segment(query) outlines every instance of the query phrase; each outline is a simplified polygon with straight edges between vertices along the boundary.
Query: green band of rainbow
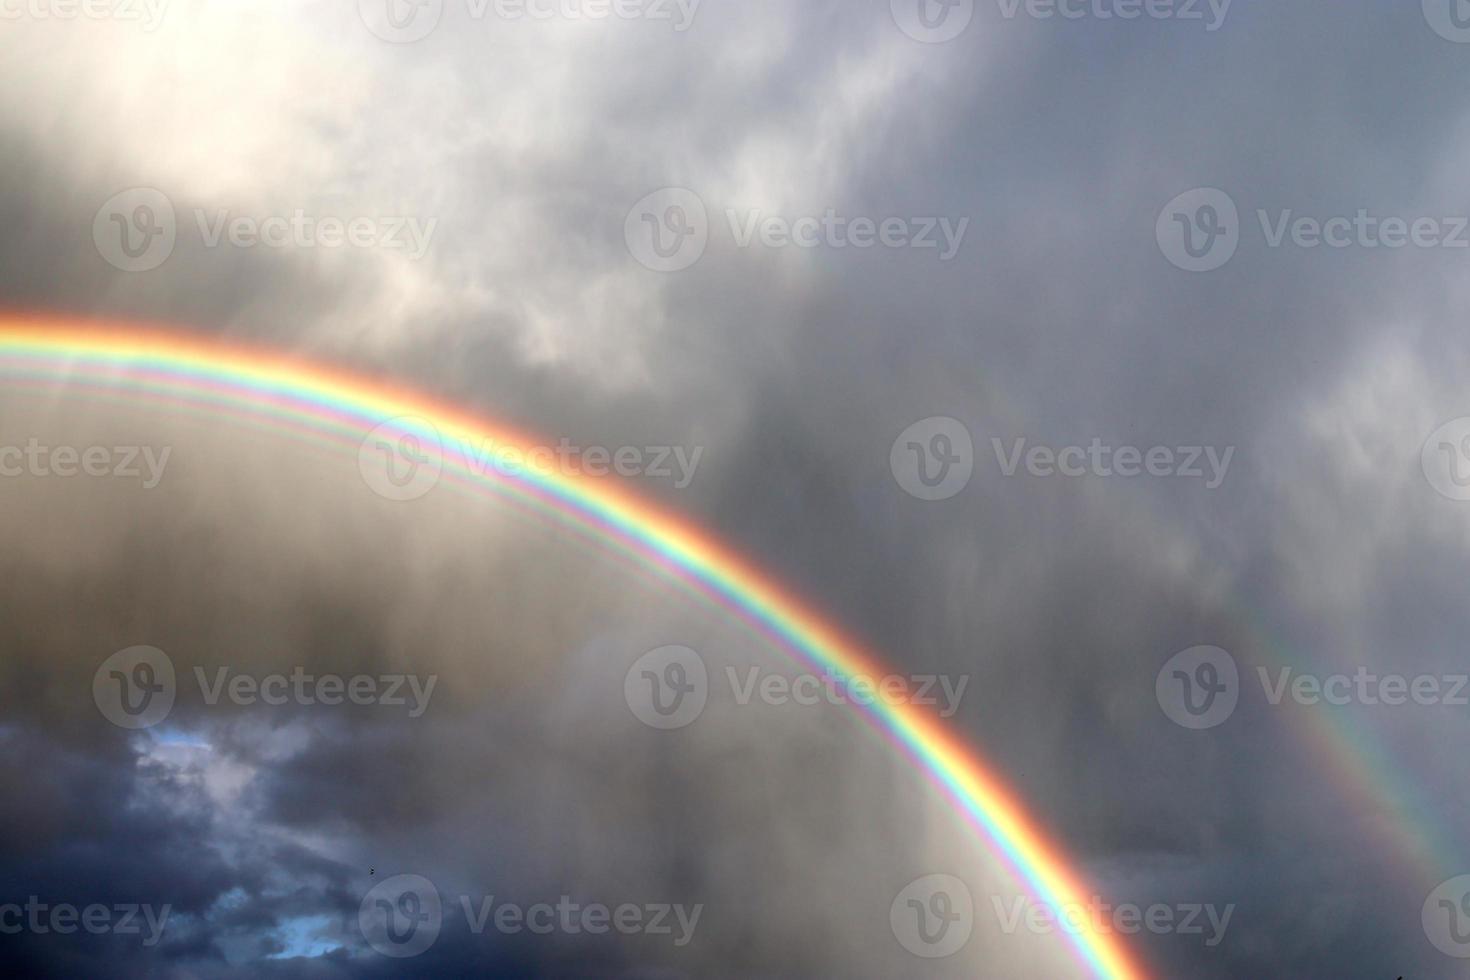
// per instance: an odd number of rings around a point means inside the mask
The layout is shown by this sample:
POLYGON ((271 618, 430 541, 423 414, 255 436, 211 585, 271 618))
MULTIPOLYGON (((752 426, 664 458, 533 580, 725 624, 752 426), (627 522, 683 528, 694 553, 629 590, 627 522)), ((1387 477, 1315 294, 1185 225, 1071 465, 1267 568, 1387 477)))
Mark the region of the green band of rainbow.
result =
MULTIPOLYGON (((469 413, 394 386, 252 348, 123 324, 78 322, 0 315, 0 375, 14 380, 95 385, 168 403, 247 413, 286 428, 310 431, 356 449, 368 432, 387 421, 418 437, 441 440, 445 476, 481 486, 496 494, 547 509, 680 578, 810 664, 841 677, 886 675, 877 659, 770 578, 707 533, 632 496, 615 482, 524 468, 513 476, 480 467, 448 447, 498 444, 527 450, 539 444, 535 438, 484 422, 469 413)), ((1086 904, 1090 893, 1063 855, 977 753, 947 729, 925 708, 879 700, 861 710, 944 791, 967 821, 1029 887, 1035 898, 1057 910, 1086 904)), ((1063 932, 1081 961, 1098 977, 1143 978, 1147 974, 1112 933, 1085 927, 1063 932)))

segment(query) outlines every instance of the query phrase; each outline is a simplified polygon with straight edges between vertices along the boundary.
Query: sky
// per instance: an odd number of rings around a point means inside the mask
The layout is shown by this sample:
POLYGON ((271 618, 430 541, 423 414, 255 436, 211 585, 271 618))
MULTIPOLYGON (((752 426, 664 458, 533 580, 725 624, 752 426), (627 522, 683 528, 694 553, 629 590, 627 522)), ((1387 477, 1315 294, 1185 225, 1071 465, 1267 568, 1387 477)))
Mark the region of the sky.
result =
POLYGON ((911 758, 872 734, 850 688, 791 659, 780 643, 602 543, 442 477, 436 463, 453 450, 488 472, 505 448, 374 419, 333 450, 279 428, 132 394, 119 373, 89 384, 76 362, 22 378, 6 348, 7 322, 141 324, 408 388, 502 428, 531 433, 543 464, 643 501, 707 533, 874 653, 910 700, 983 758, 1085 885, 1086 914, 1152 977, 1455 978, 1470 961, 1468 581, 1470 577, 1470 191, 1470 3, 1336 0, 0 0, 0 887, 0 957, 29 977, 1091 977, 1072 934, 911 758))

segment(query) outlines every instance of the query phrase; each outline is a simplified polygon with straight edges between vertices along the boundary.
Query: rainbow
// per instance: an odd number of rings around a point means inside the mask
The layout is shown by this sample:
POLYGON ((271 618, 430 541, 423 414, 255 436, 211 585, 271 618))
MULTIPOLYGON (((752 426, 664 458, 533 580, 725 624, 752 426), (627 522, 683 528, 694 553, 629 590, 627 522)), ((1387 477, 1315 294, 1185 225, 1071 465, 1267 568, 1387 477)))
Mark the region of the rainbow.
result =
MULTIPOLYGON (((19 384, 85 386, 182 409, 232 413, 357 451, 368 432, 388 424, 398 433, 436 441, 443 449, 443 476, 545 514, 639 560, 725 608, 812 667, 843 677, 888 675, 876 657, 726 545, 674 515, 643 502, 611 480, 582 477, 526 466, 513 476, 482 465, 450 447, 496 445, 529 449, 543 443, 527 434, 492 425, 468 413, 398 386, 309 363, 284 354, 149 327, 0 314, 0 376, 19 384)), ((996 772, 932 713, 908 703, 878 700, 860 709, 868 722, 916 763, 953 803, 964 819, 1041 902, 1057 910, 1087 903, 1092 891, 996 772)), ((1112 933, 1085 928, 1061 930, 1081 963, 1096 976, 1123 980, 1148 976, 1138 960, 1112 933)))

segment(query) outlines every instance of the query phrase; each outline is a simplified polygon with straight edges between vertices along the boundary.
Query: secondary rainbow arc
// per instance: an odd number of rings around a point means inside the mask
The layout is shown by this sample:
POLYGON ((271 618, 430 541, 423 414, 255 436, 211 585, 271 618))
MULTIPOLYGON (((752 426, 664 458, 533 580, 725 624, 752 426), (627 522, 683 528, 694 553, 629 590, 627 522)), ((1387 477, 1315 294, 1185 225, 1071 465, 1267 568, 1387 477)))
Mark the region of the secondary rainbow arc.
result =
MULTIPOLYGON (((846 676, 887 674, 878 658, 723 543, 684 520, 636 498, 614 482, 527 467, 513 475, 485 466, 452 447, 494 444, 530 449, 539 441, 410 390, 251 347, 135 325, 0 315, 0 376, 24 383, 79 383, 163 401, 258 416, 356 449, 370 430, 390 422, 402 432, 441 440, 445 474, 556 514, 683 580, 810 664, 846 676)), ((1056 909, 1085 904, 1092 891, 1000 778, 977 753, 924 708, 879 700, 858 710, 927 774, 1038 900, 1056 909)), ((1082 963, 1098 977, 1141 979, 1148 974, 1114 933, 1086 928, 1062 932, 1082 963)))

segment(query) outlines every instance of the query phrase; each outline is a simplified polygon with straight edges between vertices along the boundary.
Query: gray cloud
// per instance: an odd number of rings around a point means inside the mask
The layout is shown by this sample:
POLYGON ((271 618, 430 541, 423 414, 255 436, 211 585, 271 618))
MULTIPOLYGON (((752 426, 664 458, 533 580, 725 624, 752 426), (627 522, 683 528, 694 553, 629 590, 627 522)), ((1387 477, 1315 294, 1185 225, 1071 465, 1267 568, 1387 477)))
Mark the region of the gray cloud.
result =
MULTIPOLYGON (((954 720, 1110 900, 1236 906, 1223 942, 1145 933, 1125 939, 1163 976, 1451 976, 1456 965, 1426 940, 1420 907, 1435 884, 1465 872, 1463 716, 1453 708, 1269 705, 1256 669, 1418 675, 1463 672, 1464 513, 1425 481, 1419 451, 1436 426, 1468 414, 1457 250, 1270 247, 1257 215, 1464 216, 1462 90, 1470 49, 1436 37, 1418 11, 1371 4, 1233 4, 1219 31, 1182 21, 1009 20, 991 3, 949 44, 914 42, 876 0, 850 4, 704 3, 684 33, 659 23, 476 21, 452 1, 438 31, 412 46, 380 42, 347 4, 177 5, 154 33, 115 23, 13 23, 0 36, 0 300, 6 307, 163 322, 263 343, 404 381, 548 436, 588 445, 701 445, 706 455, 689 489, 635 488, 714 529, 908 672, 971 678, 954 720), (193 214, 286 215, 299 208, 318 216, 414 215, 439 221, 423 259, 378 249, 206 247, 193 214), (1003 476, 991 442, 1236 447, 1221 488, 1179 479, 1003 476), (970 219, 953 261, 919 249, 739 247, 725 212, 970 219), (1234 717, 1203 733, 1175 727, 1155 703, 1154 677, 1172 654, 1203 643, 1230 650, 1245 681, 1234 717), (179 243, 160 269, 123 274, 101 257, 90 236, 101 203, 132 185, 162 189, 179 215, 179 243), (905 494, 888 469, 890 445, 911 423, 941 414, 964 422, 975 443, 974 477, 955 499, 927 504, 905 494), (710 216, 708 249, 689 270, 661 275, 636 263, 622 237, 632 203, 665 185, 698 193, 710 216), (1240 209, 1239 248, 1223 269, 1190 275, 1162 255, 1154 225, 1168 200, 1194 187, 1220 187, 1240 209)), ((0 444, 123 439, 175 447, 170 478, 157 492, 52 480, 0 481, 3 765, 6 881, 68 901, 173 901, 179 926, 158 949, 30 935, 0 939, 25 970, 188 975, 366 976, 392 969, 356 932, 357 902, 381 875, 423 873, 446 894, 706 903, 697 943, 472 935, 455 903, 422 969, 516 975, 1069 975, 1060 937, 1001 933, 990 908, 1020 891, 908 767, 838 714, 715 702, 690 729, 664 734, 641 727, 622 701, 623 673, 647 649, 679 642, 724 665, 780 664, 767 644, 577 541, 485 502, 436 497, 392 508, 369 493, 349 456, 323 457, 278 437, 19 388, 0 391, 0 444), (366 709, 215 707, 182 696, 167 731, 130 735, 105 723, 90 700, 92 672, 112 652, 142 642, 165 649, 181 668, 437 673, 440 685, 423 720, 366 709), (917 875, 958 874, 977 898, 976 938, 953 960, 918 961, 890 934, 888 904, 917 875)))

